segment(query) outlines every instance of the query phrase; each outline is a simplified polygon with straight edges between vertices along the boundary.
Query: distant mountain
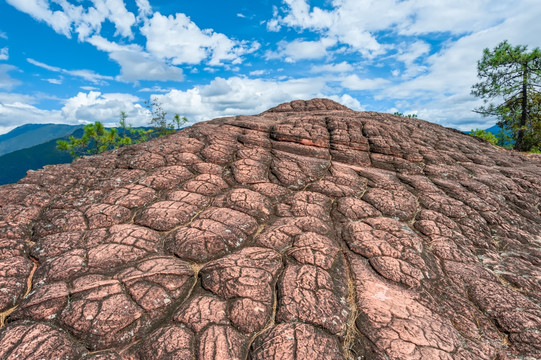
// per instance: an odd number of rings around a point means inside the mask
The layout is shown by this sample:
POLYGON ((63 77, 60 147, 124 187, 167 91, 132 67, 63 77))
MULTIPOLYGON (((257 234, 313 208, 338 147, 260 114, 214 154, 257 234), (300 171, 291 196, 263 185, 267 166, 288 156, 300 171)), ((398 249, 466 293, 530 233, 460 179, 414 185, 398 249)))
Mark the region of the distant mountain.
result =
MULTIPOLYGON (((0 156, 0 181, 0 185, 14 183, 23 178, 28 170, 36 170, 41 168, 46 165, 69 163, 72 161, 72 157, 67 153, 61 152, 55 148, 57 139, 53 139, 38 145, 8 153, 0 156)), ((82 129, 77 129, 74 133, 75 136, 82 136, 82 129)))
MULTIPOLYGON (((56 147, 58 140, 67 138, 72 135, 79 138, 83 135, 83 131, 82 127, 75 127, 74 131, 62 136, 37 145, 5 154, 0 156, 0 185, 14 183, 23 178, 28 170, 36 170, 41 168, 46 165, 50 165, 68 163, 72 162, 72 157, 67 153, 59 151, 56 147)), ((141 129, 148 130, 152 128, 148 127, 138 127, 137 129, 141 129)), ((15 139, 18 135, 11 138, 15 139)), ((10 133, 4 135, 12 134, 10 133)))
POLYGON ((0 136, 0 155, 4 155, 14 151, 32 147, 40 144, 72 134, 77 129, 81 128, 83 126, 77 125, 78 126, 59 124, 26 124, 16 128, 9 132, 0 136))
POLYGON ((485 129, 485 131, 493 134, 496 135, 501 131, 501 128, 497 125, 495 125, 489 128, 485 129))
MULTIPOLYGON (((487 132, 491 133, 495 135, 500 134, 498 133, 502 130, 501 129, 497 124, 495 125, 493 125, 493 126, 486 129, 483 129, 487 132)), ((511 135, 508 130, 507 132, 506 130, 506 134, 510 136, 511 135)), ((470 131, 466 131, 467 134, 469 134, 472 132, 470 131)))

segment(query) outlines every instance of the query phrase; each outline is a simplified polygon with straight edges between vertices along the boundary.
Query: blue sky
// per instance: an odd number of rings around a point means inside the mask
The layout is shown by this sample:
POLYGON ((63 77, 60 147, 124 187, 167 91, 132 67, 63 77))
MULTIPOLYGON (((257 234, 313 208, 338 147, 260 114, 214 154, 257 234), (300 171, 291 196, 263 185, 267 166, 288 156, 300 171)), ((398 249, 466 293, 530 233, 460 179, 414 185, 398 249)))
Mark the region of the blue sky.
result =
POLYGON ((96 121, 114 124, 121 110, 127 112, 131 125, 146 125, 150 116, 144 101, 156 97, 171 117, 177 112, 193 122, 229 115, 256 114, 285 101, 318 97, 329 97, 355 110, 413 113, 424 119, 463 130, 490 127, 496 119, 483 119, 470 111, 481 103, 470 95, 470 88, 476 81, 476 63, 485 47, 492 48, 505 39, 514 44, 541 47, 541 3, 537 0, 330 0, 191 1, 135 0, 0 0, 0 134, 25 123, 60 123, 75 124, 96 121))

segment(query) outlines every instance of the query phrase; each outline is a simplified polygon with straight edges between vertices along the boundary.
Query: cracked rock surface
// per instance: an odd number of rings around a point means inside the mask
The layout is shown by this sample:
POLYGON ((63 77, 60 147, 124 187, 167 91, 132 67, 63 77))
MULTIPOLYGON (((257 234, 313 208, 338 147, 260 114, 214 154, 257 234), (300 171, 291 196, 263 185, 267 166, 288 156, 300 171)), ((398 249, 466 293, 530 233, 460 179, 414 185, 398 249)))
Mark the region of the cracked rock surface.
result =
POLYGON ((435 359, 528 360, 541 359, 541 158, 500 149, 467 135, 423 121, 370 112, 355 112, 328 99, 284 103, 259 115, 222 118, 204 122, 162 138, 31 172, 16 184, 0 186, 0 359, 84 359, 103 360, 189 359, 214 360, 435 359))

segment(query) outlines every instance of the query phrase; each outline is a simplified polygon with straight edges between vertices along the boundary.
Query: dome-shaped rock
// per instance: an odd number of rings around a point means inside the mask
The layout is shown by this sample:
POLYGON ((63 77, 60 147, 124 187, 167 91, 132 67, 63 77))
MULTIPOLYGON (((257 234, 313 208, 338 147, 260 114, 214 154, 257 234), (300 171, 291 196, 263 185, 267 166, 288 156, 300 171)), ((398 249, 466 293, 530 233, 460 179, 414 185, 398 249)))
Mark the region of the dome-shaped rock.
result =
POLYGON ((0 186, 0 359, 259 359, 382 359, 541 359, 541 158, 504 150, 457 131, 419 120, 371 112, 356 112, 325 98, 282 104, 259 115, 222 118, 204 122, 162 138, 31 172, 16 184, 0 186))

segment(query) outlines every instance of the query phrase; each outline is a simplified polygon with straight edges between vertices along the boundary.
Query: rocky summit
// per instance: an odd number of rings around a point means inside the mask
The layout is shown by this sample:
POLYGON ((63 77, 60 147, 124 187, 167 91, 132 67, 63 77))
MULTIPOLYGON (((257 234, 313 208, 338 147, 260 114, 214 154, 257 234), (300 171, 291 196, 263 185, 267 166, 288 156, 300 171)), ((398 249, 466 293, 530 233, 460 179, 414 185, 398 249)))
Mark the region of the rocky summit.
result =
POLYGON ((0 187, 0 359, 182 359, 219 360, 248 359, 313 360, 352 359, 541 359, 541 159, 498 148, 463 133, 419 120, 371 112, 356 112, 327 99, 284 103, 259 115, 221 118, 199 124, 162 138, 32 172, 16 184, 0 187))

